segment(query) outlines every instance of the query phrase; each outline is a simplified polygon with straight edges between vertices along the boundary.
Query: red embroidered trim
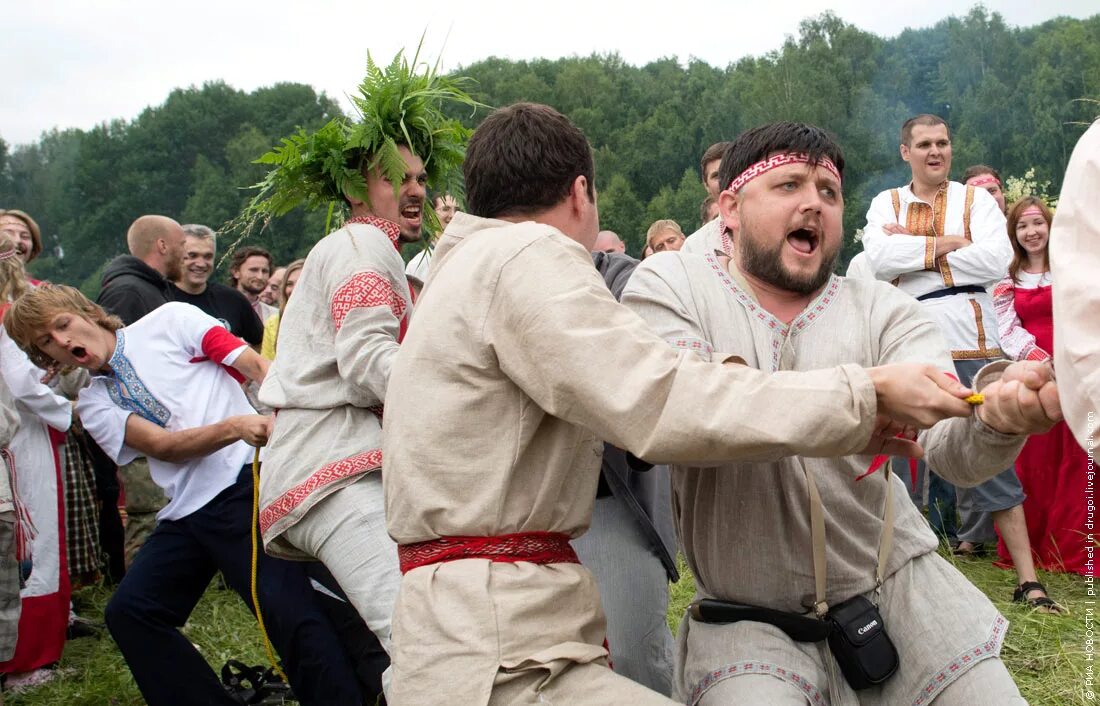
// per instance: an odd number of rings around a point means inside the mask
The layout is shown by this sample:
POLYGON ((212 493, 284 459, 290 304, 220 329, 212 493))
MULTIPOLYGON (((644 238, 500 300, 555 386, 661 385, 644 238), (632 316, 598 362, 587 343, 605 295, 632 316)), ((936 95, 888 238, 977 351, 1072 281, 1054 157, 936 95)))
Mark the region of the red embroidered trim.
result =
POLYGON ((403 318, 407 305, 403 297, 397 294, 388 280, 375 272, 359 272, 350 277, 334 292, 329 309, 337 331, 342 327, 344 319, 350 311, 357 308, 388 307, 399 321, 403 318))
POLYGON ((933 701, 945 687, 964 673, 978 662, 999 654, 1001 644, 1008 626, 1008 620, 999 614, 994 622, 988 639, 977 646, 957 656, 928 681, 913 704, 913 706, 922 706, 933 701))
POLYGON ((695 338, 680 338, 676 339, 669 339, 669 343, 674 347, 684 349, 696 351, 705 351, 709 354, 713 353, 713 348, 709 342, 695 338))
POLYGON ((708 690, 716 684, 729 678, 746 674, 753 674, 770 675, 792 684, 799 688, 807 700, 814 706, 826 706, 826 701, 817 686, 800 674, 773 664, 761 662, 746 661, 729 665, 711 672, 694 686, 692 690, 690 703, 694 706, 708 690))
POLYGON ((400 230, 397 224, 389 220, 374 216, 361 216, 348 219, 344 224, 364 224, 372 226, 382 231, 389 239, 396 249, 400 250, 400 230))
MULTIPOLYGON (((727 190, 734 194, 747 183, 752 180, 773 169, 790 164, 809 162, 809 155, 805 153, 786 153, 784 154, 777 154, 753 164, 732 180, 727 190)), ((817 165, 826 169, 840 182, 842 180, 834 163, 826 157, 821 157, 817 165)))
POLYGON ((524 562, 539 564, 568 563, 579 564, 579 560, 569 541, 568 535, 555 532, 535 531, 488 537, 443 537, 438 539, 398 546, 398 555, 402 574, 419 567, 433 564, 473 558, 507 563, 524 562))
POLYGON ((293 487, 263 509, 259 519, 261 531, 266 533, 269 528, 295 508, 307 497, 318 490, 335 482, 363 472, 380 468, 382 461, 382 449, 372 449, 356 455, 324 465, 312 474, 304 481, 293 487))

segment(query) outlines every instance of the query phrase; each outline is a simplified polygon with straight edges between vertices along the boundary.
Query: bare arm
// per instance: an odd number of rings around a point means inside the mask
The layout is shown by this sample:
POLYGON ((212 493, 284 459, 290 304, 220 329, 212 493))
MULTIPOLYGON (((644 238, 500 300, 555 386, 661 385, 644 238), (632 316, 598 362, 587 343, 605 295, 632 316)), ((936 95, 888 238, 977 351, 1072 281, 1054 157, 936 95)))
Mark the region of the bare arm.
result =
POLYGON ((242 440, 254 446, 265 445, 270 432, 271 417, 257 415, 244 415, 231 417, 214 424, 177 431, 168 431, 136 414, 130 414, 126 421, 125 440, 126 445, 152 458, 171 463, 180 463, 209 454, 231 444, 242 440))
POLYGON ((271 362, 251 348, 246 348, 230 365, 248 379, 260 385, 265 378, 270 366, 271 362))

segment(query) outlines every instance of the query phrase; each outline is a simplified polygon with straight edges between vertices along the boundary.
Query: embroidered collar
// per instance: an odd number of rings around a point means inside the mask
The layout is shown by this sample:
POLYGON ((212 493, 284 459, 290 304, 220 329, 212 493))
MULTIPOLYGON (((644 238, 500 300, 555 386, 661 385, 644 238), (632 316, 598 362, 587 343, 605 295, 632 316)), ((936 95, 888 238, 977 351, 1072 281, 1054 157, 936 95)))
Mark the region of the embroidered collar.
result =
POLYGON ((400 229, 398 225, 390 220, 371 215, 369 216, 358 216, 350 218, 345 222, 345 225, 354 223, 370 225, 375 227, 382 231, 389 239, 396 249, 400 250, 400 229))
MULTIPOLYGON (((915 201, 922 203, 928 203, 921 199, 917 196, 913 188, 913 183, 911 180, 901 191, 907 192, 910 197, 915 201)), ((937 189, 937 195, 942 192, 946 193, 948 191, 951 181, 945 179, 939 186, 937 189)))
POLYGON ((705 258, 712 270, 719 278, 729 293, 748 311, 751 316, 767 326, 774 335, 772 341, 773 369, 778 369, 779 354, 783 341, 790 335, 794 335, 805 330, 816 321, 836 298, 841 286, 841 278, 833 274, 826 285, 814 300, 789 324, 784 323, 757 303, 754 298, 744 291, 719 262, 714 253, 706 253, 705 258))
POLYGON ((158 426, 165 427, 172 416, 169 410, 158 400, 154 397, 137 374, 129 360, 125 355, 125 335, 123 329, 116 331, 116 349, 107 363, 115 375, 107 384, 108 394, 117 406, 135 413, 158 426))

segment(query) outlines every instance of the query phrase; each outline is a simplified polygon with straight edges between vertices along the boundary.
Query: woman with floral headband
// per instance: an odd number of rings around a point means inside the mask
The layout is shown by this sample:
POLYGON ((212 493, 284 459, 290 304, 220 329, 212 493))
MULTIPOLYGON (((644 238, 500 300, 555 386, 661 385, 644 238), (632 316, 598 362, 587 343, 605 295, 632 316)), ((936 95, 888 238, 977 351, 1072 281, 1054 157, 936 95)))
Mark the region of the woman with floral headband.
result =
MULTIPOLYGON (((1050 432, 1030 437, 1017 461, 1016 469, 1027 498, 1023 504, 1036 565, 1047 570, 1085 574, 1087 569, 1086 506, 1081 500, 1085 495, 1087 457, 1064 422, 1059 422, 1050 432)), ((1052 283, 1048 253, 1052 214, 1041 199, 1028 195, 1013 205, 1008 214, 1008 233, 1014 253, 1008 274, 994 289, 994 299, 1003 351, 1010 357, 1019 360, 1052 361, 1054 326, 1052 311, 1052 283)), ((1002 561, 1011 562, 1001 542, 997 550, 1002 561)))

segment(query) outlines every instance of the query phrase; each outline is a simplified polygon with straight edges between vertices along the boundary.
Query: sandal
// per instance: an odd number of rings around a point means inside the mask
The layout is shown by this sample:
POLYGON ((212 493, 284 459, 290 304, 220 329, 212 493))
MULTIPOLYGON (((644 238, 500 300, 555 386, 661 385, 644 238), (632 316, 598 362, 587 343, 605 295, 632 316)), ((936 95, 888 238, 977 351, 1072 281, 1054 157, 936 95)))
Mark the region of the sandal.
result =
POLYGON ((1026 603, 1030 607, 1035 610, 1046 613, 1064 613, 1065 609, 1048 596, 1044 595, 1032 598, 1028 598, 1027 594, 1032 591, 1038 590, 1046 594, 1046 589, 1040 582, 1036 581, 1024 582, 1015 588, 1012 599, 1015 603, 1026 603))
POLYGON ((265 671, 262 666, 249 667, 237 660, 230 659, 222 668, 222 683, 228 694, 238 703, 249 706, 279 706, 295 700, 291 688, 275 672, 273 668, 269 668, 265 671))
POLYGON ((985 556, 987 552, 985 544, 981 542, 976 543, 966 542, 961 542, 952 548, 952 555, 959 557, 973 558, 985 556), (963 544, 969 545, 964 548, 963 544))

